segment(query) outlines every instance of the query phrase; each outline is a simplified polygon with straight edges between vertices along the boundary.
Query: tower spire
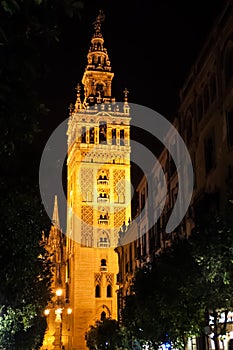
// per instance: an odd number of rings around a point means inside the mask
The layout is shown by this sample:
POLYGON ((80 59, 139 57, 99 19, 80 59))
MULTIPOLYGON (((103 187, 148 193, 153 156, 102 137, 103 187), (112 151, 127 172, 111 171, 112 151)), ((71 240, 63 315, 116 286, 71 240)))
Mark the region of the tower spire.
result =
POLYGON ((101 26, 105 18, 105 16, 102 10, 100 10, 98 15, 93 23, 94 33, 91 40, 91 45, 87 57, 87 63, 85 71, 82 79, 82 83, 84 86, 84 100, 83 104, 84 108, 90 105, 98 104, 103 103, 110 103, 112 100, 112 94, 111 90, 112 86, 112 80, 115 74, 111 72, 112 69, 107 50, 104 46, 104 39, 101 32, 101 26))
POLYGON ((58 209, 58 202, 57 195, 55 195, 54 204, 54 208, 53 213, 52 222, 55 227, 60 228, 60 223, 58 209))
POLYGON ((99 10, 99 12, 98 16, 97 16, 95 21, 93 23, 94 28, 95 32, 94 36, 101 36, 102 38, 101 29, 101 25, 104 21, 105 20, 105 16, 102 10, 99 10))

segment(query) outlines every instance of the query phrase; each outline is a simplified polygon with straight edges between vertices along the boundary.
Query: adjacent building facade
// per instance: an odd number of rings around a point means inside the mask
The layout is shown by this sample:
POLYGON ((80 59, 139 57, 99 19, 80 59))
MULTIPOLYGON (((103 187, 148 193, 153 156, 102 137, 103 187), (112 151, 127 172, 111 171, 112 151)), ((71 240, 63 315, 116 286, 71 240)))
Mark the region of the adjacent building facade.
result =
MULTIPOLYGON (((119 259, 119 294, 122 298, 131 293, 132 278, 136 269, 153 260, 160 251, 170 245, 172 240, 179 238, 185 238, 189 236, 195 226, 195 222, 210 210, 223 208, 225 204, 229 181, 233 176, 233 41, 233 6, 232 1, 227 1, 212 30, 209 35, 180 92, 180 107, 174 119, 173 124, 185 142, 191 157, 194 175, 194 185, 191 203, 181 223, 169 234, 165 232, 166 225, 176 202, 179 189, 179 183, 176 169, 169 150, 164 148, 158 157, 159 162, 152 167, 149 177, 144 176, 137 188, 138 196, 138 204, 137 215, 133 219, 133 224, 128 226, 126 231, 122 232, 122 236, 127 235, 132 235, 131 231, 137 232, 138 237, 136 241, 116 248, 119 259), (150 191, 148 191, 148 180, 150 184, 150 191)), ((214 349, 214 343, 206 337, 210 344, 198 343, 195 339, 189 343, 189 347, 193 350, 204 347, 214 349)), ((168 137, 172 148, 174 135, 171 133, 168 137)))

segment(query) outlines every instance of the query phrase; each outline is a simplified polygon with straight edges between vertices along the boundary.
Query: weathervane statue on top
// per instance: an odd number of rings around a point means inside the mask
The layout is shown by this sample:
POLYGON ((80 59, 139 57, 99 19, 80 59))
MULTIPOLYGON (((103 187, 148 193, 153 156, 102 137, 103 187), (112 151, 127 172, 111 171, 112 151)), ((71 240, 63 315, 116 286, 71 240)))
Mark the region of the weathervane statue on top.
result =
POLYGON ((101 23, 103 23, 105 19, 105 16, 102 10, 100 10, 98 15, 95 21, 94 23, 93 21, 93 27, 94 25, 95 32, 98 36, 99 33, 100 35, 101 23))

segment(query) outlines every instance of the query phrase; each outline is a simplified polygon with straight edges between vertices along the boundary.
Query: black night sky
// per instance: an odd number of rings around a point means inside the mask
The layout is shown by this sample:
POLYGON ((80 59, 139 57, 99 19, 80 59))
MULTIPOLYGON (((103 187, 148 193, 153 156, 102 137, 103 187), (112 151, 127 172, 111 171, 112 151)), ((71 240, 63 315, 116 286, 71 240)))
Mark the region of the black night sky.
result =
MULTIPOLYGON (((123 91, 126 86, 129 91, 129 102, 135 103, 151 108, 171 120, 177 114, 179 102, 179 91, 190 69, 202 47, 214 22, 225 2, 224 0, 212 0, 198 1, 192 0, 185 2, 168 0, 148 1, 100 1, 86 0, 79 20, 75 19, 67 19, 61 23, 61 42, 49 50, 48 55, 49 74, 46 80, 40 82, 42 96, 50 111, 47 117, 42 120, 41 125, 43 132, 40 136, 41 151, 48 138, 55 128, 69 116, 69 103, 75 103, 77 83, 81 81, 87 61, 87 56, 93 31, 92 25, 101 8, 105 14, 105 20, 102 26, 102 31, 114 74, 112 95, 119 101, 123 101, 123 91)), ((140 139, 141 134, 136 131, 135 137, 131 129, 131 137, 141 142, 153 151, 155 148, 159 149, 159 144, 153 144, 149 138, 140 139)), ((132 174, 132 182, 137 184, 139 177, 135 170, 132 174)), ((64 179, 66 179, 66 168, 64 164, 64 179)))
POLYGON ((104 12, 106 17, 102 27, 102 31, 115 76, 113 80, 113 94, 119 102, 123 100, 123 91, 126 86, 130 92, 128 101, 152 108, 168 118, 172 118, 177 111, 179 100, 179 91, 207 36, 214 21, 224 4, 225 0, 212 0, 198 1, 192 0, 184 2, 168 0, 148 1, 100 1, 86 0, 79 20, 69 19, 62 23, 62 32, 60 45, 51 48, 47 58, 51 68, 47 81, 41 83, 42 94, 51 111, 48 117, 42 123, 48 133, 57 125, 67 117, 69 104, 75 102, 76 94, 75 88, 78 82, 81 82, 86 63, 86 59, 93 31, 92 24, 101 8, 104 12))

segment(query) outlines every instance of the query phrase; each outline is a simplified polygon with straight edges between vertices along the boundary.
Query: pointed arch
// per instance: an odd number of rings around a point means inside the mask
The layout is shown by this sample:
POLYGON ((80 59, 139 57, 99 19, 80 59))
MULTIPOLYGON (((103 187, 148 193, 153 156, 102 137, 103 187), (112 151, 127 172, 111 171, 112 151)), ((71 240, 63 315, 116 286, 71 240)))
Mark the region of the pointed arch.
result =
POLYGON ((105 311, 102 311, 100 318, 102 322, 103 321, 106 319, 106 315, 105 311))
POLYGON ((110 298, 112 297, 112 286, 109 284, 108 283, 107 290, 107 297, 110 298))
POLYGON ((96 298, 100 298, 101 296, 101 289, 99 284, 97 284, 95 288, 95 296, 96 298))

